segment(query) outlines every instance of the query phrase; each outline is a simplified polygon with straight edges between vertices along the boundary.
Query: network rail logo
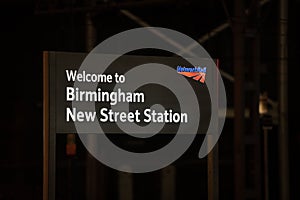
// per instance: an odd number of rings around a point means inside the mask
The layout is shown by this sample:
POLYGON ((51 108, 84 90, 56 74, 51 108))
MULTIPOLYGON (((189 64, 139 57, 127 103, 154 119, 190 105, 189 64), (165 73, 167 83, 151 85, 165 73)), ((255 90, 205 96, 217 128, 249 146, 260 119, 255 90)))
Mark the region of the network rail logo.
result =
POLYGON ((187 67, 183 67, 179 65, 178 67, 177 65, 177 72, 182 75, 187 77, 192 78, 195 80, 200 82, 203 83, 205 82, 206 72, 206 67, 191 67, 193 68, 187 67))

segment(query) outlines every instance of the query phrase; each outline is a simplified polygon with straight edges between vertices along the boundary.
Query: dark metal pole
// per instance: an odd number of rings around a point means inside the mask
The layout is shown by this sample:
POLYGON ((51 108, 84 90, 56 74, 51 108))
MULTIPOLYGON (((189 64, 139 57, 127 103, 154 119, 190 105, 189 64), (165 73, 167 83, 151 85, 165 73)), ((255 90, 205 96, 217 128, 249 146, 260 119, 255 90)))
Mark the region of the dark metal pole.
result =
POLYGON ((288 6, 288 1, 284 0, 280 0, 279 3, 279 47, 279 68, 278 72, 279 80, 279 132, 278 136, 279 144, 279 160, 280 194, 280 200, 289 200, 289 175, 288 142, 288 69, 287 71, 288 66, 287 57, 288 59, 287 38, 288 6))
POLYGON ((209 154, 208 153, 207 161, 208 183, 208 200, 219 200, 219 150, 218 143, 217 143, 209 154))
MULTIPOLYGON (((252 136, 250 137, 253 138, 253 142, 251 145, 253 149, 253 161, 254 159, 253 168, 254 172, 252 176, 251 172, 247 174, 248 178, 253 180, 253 187, 255 198, 257 200, 262 199, 262 167, 261 163, 262 159, 261 152, 261 140, 260 120, 259 112, 260 82, 260 71, 261 67, 260 58, 261 51, 260 40, 260 0, 253 0, 252 5, 248 11, 248 22, 247 27, 248 31, 249 50, 249 65, 249 75, 253 88, 248 92, 251 96, 251 103, 249 103, 250 111, 250 115, 251 131, 248 136, 252 136)), ((246 164, 252 161, 247 160, 246 164)))
POLYGON ((264 191, 264 200, 269 200, 269 172, 268 153, 268 129, 267 127, 263 127, 264 149, 264 191))
MULTIPOLYGON (((90 200, 103 199, 104 199, 104 167, 101 165, 98 166, 98 162, 87 152, 86 163, 86 198, 90 200)), ((97 31, 92 19, 93 15, 93 13, 88 11, 85 15, 85 24, 86 50, 88 54, 95 46, 96 44, 96 39, 97 31)), ((86 2, 87 6, 91 7, 96 6, 96 1, 94 0, 87 0, 86 2)), ((96 141, 94 139, 95 135, 91 134, 90 136, 89 134, 89 140, 90 144, 88 145, 94 145, 92 144, 96 141)))
POLYGON ((87 52, 88 52, 92 50, 96 44, 96 39, 97 37, 96 32, 97 34, 92 18, 92 13, 88 13, 85 15, 86 27, 86 36, 85 34, 86 40, 86 48, 87 52))
POLYGON ((234 5, 235 6, 234 11, 235 15, 233 21, 233 49, 234 75, 235 79, 234 88, 234 147, 234 196, 236 200, 243 200, 245 197, 245 160, 244 137, 244 112, 245 108, 244 89, 244 35, 244 25, 245 21, 244 6, 243 0, 235 0, 234 5))

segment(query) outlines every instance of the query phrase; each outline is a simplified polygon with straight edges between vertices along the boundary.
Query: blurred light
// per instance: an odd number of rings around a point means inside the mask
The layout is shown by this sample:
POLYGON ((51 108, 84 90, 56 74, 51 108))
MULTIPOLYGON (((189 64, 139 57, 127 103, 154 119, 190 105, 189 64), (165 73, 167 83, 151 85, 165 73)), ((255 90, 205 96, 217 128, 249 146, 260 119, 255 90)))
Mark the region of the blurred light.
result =
POLYGON ((66 155, 68 156, 72 156, 76 155, 76 147, 75 138, 75 134, 67 134, 67 138, 66 151, 66 155))
POLYGON ((268 107, 267 103, 268 97, 266 92, 262 93, 264 94, 260 94, 259 101, 259 113, 260 115, 264 115, 268 113, 268 107))

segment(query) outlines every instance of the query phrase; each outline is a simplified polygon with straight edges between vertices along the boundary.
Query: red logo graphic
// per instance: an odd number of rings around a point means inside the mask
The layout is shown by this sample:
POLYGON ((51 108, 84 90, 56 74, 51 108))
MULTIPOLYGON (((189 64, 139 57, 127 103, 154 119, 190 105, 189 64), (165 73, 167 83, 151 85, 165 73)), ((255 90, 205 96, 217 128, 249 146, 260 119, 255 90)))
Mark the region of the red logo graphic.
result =
POLYGON ((206 82, 205 81, 206 71, 206 67, 203 68, 199 67, 191 68, 187 68, 179 66, 177 68, 177 72, 180 74, 190 78, 194 78, 193 79, 202 83, 206 82))

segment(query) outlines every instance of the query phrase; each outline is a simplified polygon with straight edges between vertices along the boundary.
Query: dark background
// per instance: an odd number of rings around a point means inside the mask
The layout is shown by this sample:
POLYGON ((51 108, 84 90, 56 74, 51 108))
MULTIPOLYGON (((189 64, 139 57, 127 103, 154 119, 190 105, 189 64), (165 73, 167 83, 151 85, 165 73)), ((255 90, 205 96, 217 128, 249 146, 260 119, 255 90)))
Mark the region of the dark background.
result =
MULTIPOLYGON (((84 1, 4 0, 0 0, 0 28, 1 66, 1 103, 0 176, 0 200, 13 199, 42 199, 43 167, 43 68, 42 51, 50 51, 87 52, 85 45, 85 12, 77 12, 75 8, 79 8, 85 5, 84 1), (55 13, 50 10, 68 8, 69 12, 55 13)), ((233 4, 232 0, 194 1, 175 0, 171 3, 151 4, 143 7, 135 6, 130 6, 126 8, 153 26, 165 27, 179 31, 193 38, 197 39, 215 27, 227 21, 227 15, 233 16, 233 4), (228 13, 225 12, 224 3, 228 13)), ((298 58, 300 54, 298 21, 300 4, 300 0, 289 0, 288 43, 288 98, 289 118, 288 122, 290 190, 291 199, 298 199, 299 162, 300 129, 298 125, 299 99, 298 90, 298 58)), ((270 97, 277 102, 278 88, 278 54, 278 0, 269 0, 261 9, 261 16, 258 21, 260 25, 258 29, 261 37, 261 60, 261 77, 260 92, 267 91, 270 97)), ((229 164, 220 171, 220 199, 233 199, 234 183, 232 177, 237 175, 233 169, 233 121, 228 119, 219 142, 220 146, 220 159, 229 164)), ((103 8, 96 12, 93 18, 97 31, 97 44, 109 37, 119 32, 140 26, 122 14, 118 8, 109 9, 103 8)), ((202 44, 212 57, 220 59, 221 69, 233 75, 232 29, 228 28, 202 44)), ((269 135, 270 169, 270 199, 279 199, 279 184, 280 180, 278 170, 278 142, 276 125, 269 135)), ((228 94, 228 104, 232 106, 233 84, 225 80, 228 94)), ((110 3, 135 2, 133 1, 98 1, 96 5, 104 5, 110 3)), ((177 195, 177 199, 194 199, 186 193, 177 195)), ((188 187, 181 183, 190 180, 178 179, 179 187, 188 187)), ((252 1, 245 1, 245 7, 250 6, 252 1)), ((251 177, 251 168, 245 172, 251 177)), ((198 190, 195 186, 189 190, 198 190)), ((189 171, 182 170, 183 175, 189 171)), ((65 153, 62 147, 61 154, 65 153)), ((111 196, 111 200, 117 198, 111 196)), ((59 178, 64 179, 62 174, 59 178)))

